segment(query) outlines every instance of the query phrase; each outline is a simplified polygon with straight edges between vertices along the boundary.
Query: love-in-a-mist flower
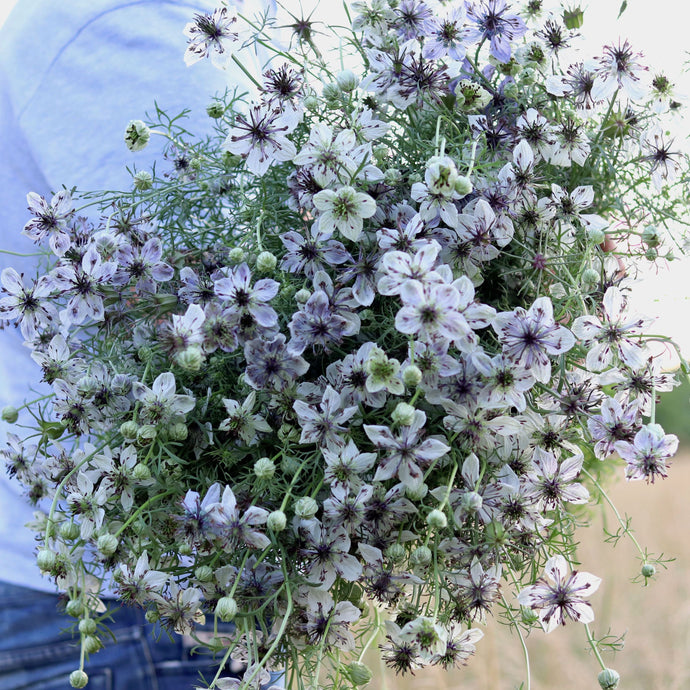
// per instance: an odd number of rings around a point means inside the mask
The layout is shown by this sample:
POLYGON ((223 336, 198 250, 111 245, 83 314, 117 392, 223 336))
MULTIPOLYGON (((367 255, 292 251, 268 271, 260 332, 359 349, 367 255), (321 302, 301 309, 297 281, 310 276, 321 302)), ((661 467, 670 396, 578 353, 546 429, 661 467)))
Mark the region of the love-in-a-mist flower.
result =
POLYGON ((66 225, 74 212, 70 193, 66 190, 61 190, 54 195, 48 204, 43 196, 31 191, 27 196, 28 208, 34 215, 24 226, 23 233, 36 242, 40 242, 48 236, 50 248, 58 256, 64 255, 71 245, 71 239, 66 225))
POLYGON ((328 189, 318 192, 313 199, 314 206, 321 212, 319 219, 319 229, 323 232, 337 230, 344 236, 353 241, 358 241, 362 232, 363 220, 372 217, 376 211, 376 202, 367 194, 356 191, 353 187, 345 186, 335 191, 328 189))
POLYGON ((140 402, 139 414, 140 420, 152 424, 168 424, 184 420, 185 415, 195 407, 195 397, 176 393, 176 384, 174 375, 170 372, 163 372, 155 380, 150 388, 136 380, 132 385, 132 392, 135 399, 140 402))
POLYGON ((537 583, 522 590, 518 596, 519 603, 537 612, 541 624, 547 634, 560 625, 565 625, 568 619, 588 624, 594 620, 594 614, 590 603, 586 601, 598 588, 601 582, 600 578, 586 572, 571 571, 565 558, 559 554, 547 560, 544 573, 545 577, 537 581, 537 583))
POLYGON ((214 64, 220 67, 224 66, 230 58, 232 48, 237 44, 239 37, 237 29, 237 16, 233 9, 222 7, 214 10, 212 14, 200 13, 196 14, 193 21, 186 24, 183 31, 184 35, 188 37, 188 45, 184 55, 185 63, 189 66, 210 55, 214 64))
POLYGON ((499 61, 505 63, 511 59, 511 44, 514 39, 519 38, 526 33, 527 27, 519 15, 509 13, 510 6, 506 0, 484 0, 480 3, 467 4, 467 17, 471 23, 472 32, 468 38, 475 40, 486 39, 490 41, 490 52, 499 61))
POLYGON ((27 341, 31 341, 36 337, 40 330, 49 324, 57 315, 55 308, 48 298, 52 291, 52 281, 44 276, 28 285, 25 285, 23 278, 14 268, 9 267, 4 269, 0 275, 0 279, 6 296, 0 297, 0 314, 6 319, 17 319, 22 335, 27 341))
POLYGON ((669 460, 677 451, 679 440, 674 434, 666 434, 663 428, 657 424, 647 424, 636 433, 633 441, 618 441, 614 443, 614 448, 626 463, 626 478, 630 480, 644 479, 648 482, 653 483, 657 477, 666 478, 669 460))
POLYGON ((551 376, 551 364, 550 357, 564 353, 571 349, 575 343, 574 335, 564 326, 556 324, 553 318, 553 308, 549 297, 539 297, 527 311, 520 306, 511 312, 501 312, 495 316, 492 325, 499 337, 505 355, 531 372, 537 381, 544 383, 548 382, 551 376))
POLYGON ((637 100, 643 97, 645 93, 645 88, 641 81, 640 76, 647 68, 638 61, 642 54, 634 52, 632 47, 627 39, 621 44, 604 46, 603 55, 599 58, 592 90, 592 97, 596 100, 601 100, 611 97, 617 89, 622 89, 631 100, 637 100))

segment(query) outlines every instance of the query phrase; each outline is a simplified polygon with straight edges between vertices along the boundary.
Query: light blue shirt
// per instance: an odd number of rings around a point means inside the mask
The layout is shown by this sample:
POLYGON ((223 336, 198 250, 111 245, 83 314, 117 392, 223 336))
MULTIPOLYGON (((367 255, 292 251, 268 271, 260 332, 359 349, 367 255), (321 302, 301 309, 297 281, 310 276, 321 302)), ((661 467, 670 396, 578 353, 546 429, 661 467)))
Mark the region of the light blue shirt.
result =
MULTIPOLYGON (((144 152, 130 153, 122 140, 127 123, 133 119, 145 119, 145 112, 154 112, 154 101, 171 115, 190 107, 189 129, 197 134, 211 133, 213 124, 204 111, 213 94, 237 83, 247 90, 247 77, 234 65, 222 73, 207 60, 188 68, 182 59, 187 42, 182 30, 197 12, 211 12, 215 5, 207 0, 67 0, 20 0, 0 32, 0 248, 27 253, 36 252, 34 244, 20 233, 30 217, 25 198, 30 190, 47 196, 65 186, 83 190, 131 188, 131 176, 125 168, 149 169, 155 159, 161 167, 164 138, 154 136, 144 152)), ((0 468, 0 581, 53 591, 55 585, 41 577, 35 563, 35 541, 24 524, 33 518, 33 510, 21 495, 21 487, 0 468)), ((21 405, 40 378, 40 370, 30 357, 18 331, 0 332, 0 406, 21 405)), ((10 265, 30 276, 35 275, 36 258, 0 255, 0 269, 10 265)), ((256 74, 261 66, 258 57, 254 60, 243 53, 243 62, 256 74)), ((1 423, 3 444, 8 425, 1 423)))

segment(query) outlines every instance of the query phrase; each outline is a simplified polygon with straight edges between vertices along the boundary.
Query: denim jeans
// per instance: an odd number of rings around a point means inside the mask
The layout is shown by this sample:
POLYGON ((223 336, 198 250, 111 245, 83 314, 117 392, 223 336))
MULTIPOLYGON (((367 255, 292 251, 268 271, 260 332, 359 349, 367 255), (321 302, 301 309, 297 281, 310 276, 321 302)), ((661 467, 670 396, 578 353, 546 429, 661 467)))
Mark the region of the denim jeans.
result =
MULTIPOLYGON (((79 668, 79 636, 64 631, 76 621, 57 610, 57 596, 0 582, 0 690, 69 690, 69 673, 79 668)), ((172 640, 163 632, 156 640, 154 627, 146 623, 140 609, 123 607, 115 610, 109 626, 118 642, 105 638, 105 648, 91 656, 85 667, 89 680, 87 690, 190 690, 196 685, 203 686, 202 677, 209 683, 217 669, 217 663, 208 655, 192 654, 181 636, 174 635, 172 640)))

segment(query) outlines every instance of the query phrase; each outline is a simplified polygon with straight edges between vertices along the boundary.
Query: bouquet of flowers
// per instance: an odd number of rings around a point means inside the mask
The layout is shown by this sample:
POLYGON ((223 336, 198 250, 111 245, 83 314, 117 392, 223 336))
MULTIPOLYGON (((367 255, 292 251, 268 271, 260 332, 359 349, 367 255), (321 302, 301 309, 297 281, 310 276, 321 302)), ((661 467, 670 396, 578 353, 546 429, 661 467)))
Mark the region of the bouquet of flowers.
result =
MULTIPOLYGON (((604 46, 598 57, 576 57, 583 12, 576 7, 547 13, 536 0, 519 9, 505 1, 360 0, 351 4, 339 47, 353 69, 333 69, 313 21, 296 16, 288 45, 273 38, 276 22, 237 15, 229 6, 190 19, 185 60, 191 64, 209 56, 220 68, 259 42, 274 54, 251 97, 236 91, 214 97, 208 108, 218 136, 201 140, 185 129, 183 118, 162 113, 127 126, 125 140, 133 151, 144 147, 153 132, 169 138, 167 172, 133 170, 130 191, 77 194, 64 188, 49 200, 31 192, 25 234, 48 247, 46 267, 35 279, 3 270, 2 315, 17 323, 52 393, 27 404, 36 423, 29 433, 11 434, 3 456, 37 507, 38 567, 54 578, 78 624, 84 658, 102 647, 108 621, 99 598, 108 590, 172 633, 193 635, 202 619, 235 623, 233 631, 197 639, 218 657, 218 672, 208 688, 258 688, 280 669, 289 688, 355 688, 371 680, 363 652, 378 643, 383 661, 401 674, 432 663, 447 669, 468 662, 490 613, 522 635, 537 626, 548 632, 569 621, 582 622, 601 667, 600 686, 615 688, 618 675, 601 661, 602 646, 589 629, 599 577, 577 569, 576 530, 590 501, 608 500, 600 480, 620 468, 631 481, 663 479, 679 442, 654 421, 657 394, 674 387, 649 345, 669 339, 646 333, 650 319, 629 313, 626 300, 638 264, 672 256, 683 236, 669 232, 687 200, 688 165, 666 135, 663 122, 680 108, 665 75, 651 77, 628 42, 604 46), (243 678, 229 678, 230 661, 246 665, 243 678)), ((652 577, 660 560, 641 549, 641 581, 652 577)), ((75 688, 87 685, 83 664, 69 679, 75 688)))

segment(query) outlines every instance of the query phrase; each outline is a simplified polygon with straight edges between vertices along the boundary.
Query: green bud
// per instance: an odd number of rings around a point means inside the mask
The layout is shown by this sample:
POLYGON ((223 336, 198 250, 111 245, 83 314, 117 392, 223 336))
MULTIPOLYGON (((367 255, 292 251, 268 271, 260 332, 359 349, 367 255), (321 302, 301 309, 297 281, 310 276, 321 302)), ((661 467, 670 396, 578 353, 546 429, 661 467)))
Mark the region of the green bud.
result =
POLYGON ((65 607, 66 614, 72 617, 77 618, 81 617, 84 611, 84 607, 82 601, 77 599, 69 600, 65 607))
POLYGON ((447 518, 444 512, 438 509, 432 509, 427 516, 426 523, 433 529, 444 529, 448 523, 447 518))
POLYGON ((69 682, 72 688, 84 688, 88 683, 88 675, 84 671, 79 669, 72 672, 69 677, 69 682))
POLYGON ((274 476, 276 469, 274 462, 269 457, 263 457, 256 461, 253 467, 254 473, 257 478, 261 480, 269 480, 274 476))
POLYGON ((157 622, 160 618, 159 612, 155 609, 148 609, 145 614, 145 618, 148 623, 153 624, 157 622))
POLYGON ((653 577, 656 573, 656 567, 652 564, 646 563, 641 567, 641 572, 642 576, 646 579, 653 577))
POLYGON ((93 654, 99 651, 104 646, 101 640, 96 636, 88 635, 82 638, 82 645, 86 654, 93 654))
POLYGON ((318 510, 318 503, 312 498, 308 496, 304 496, 295 502, 294 511, 297 516, 302 519, 310 519, 314 517, 318 510))
POLYGON ((357 88, 359 81, 355 74, 350 70, 343 70, 337 74, 336 81, 338 88, 343 92, 349 93, 353 91, 357 88))
POLYGON ((285 514, 282 510, 276 510, 268 514, 266 525, 270 531, 275 533, 283 531, 285 529, 287 522, 287 518, 285 514))
POLYGON ((79 622, 78 627, 80 633, 84 635, 94 635, 97 629, 97 624, 93 619, 89 618, 84 618, 79 622))
POLYGON ((258 256, 256 260, 256 266, 257 270, 263 273, 268 273, 274 270, 277 264, 277 259, 273 253, 266 251, 262 251, 258 256))
POLYGON ((65 540, 69 541, 77 539, 80 535, 80 529, 79 525, 73 522, 69 522, 65 521, 60 525, 59 532, 60 536, 65 540))
POLYGON ((602 690, 615 690, 618 686, 620 679, 620 675, 614 669, 606 668, 599 673, 597 679, 602 690))
POLYGON ((645 252, 645 258, 649 261, 655 261, 658 257, 658 251, 656 248, 652 247, 648 247, 646 251, 645 252))
POLYGON ((177 548, 178 553, 183 556, 190 556, 192 553, 192 546, 186 542, 181 542, 177 548))
POLYGON ((454 188, 457 194, 463 197, 469 194, 473 191, 473 186, 471 181, 467 176, 459 175, 455 180, 454 184, 454 188))
POLYGON ((139 427, 137 431, 137 441, 143 445, 147 445, 147 444, 155 439, 157 435, 157 430, 155 426, 151 425, 144 425, 139 427))
POLYGON ((394 563, 399 563, 403 561, 406 555, 406 549, 402 544, 398 543, 394 543, 386 549, 385 554, 388 559, 394 563))
POLYGON ((536 623, 539 619, 538 615, 535 611, 530 608, 523 606, 521 609, 521 619, 524 624, 530 626, 536 623))
POLYGON ((132 120, 128 125, 125 131, 124 140, 129 150, 133 152, 136 152, 144 149, 150 140, 151 131, 142 120, 132 120))
POLYGON ((308 289, 302 288, 296 292, 294 296, 295 300, 299 304, 305 304, 310 298, 312 293, 308 289))
POLYGON ((389 185, 394 186, 398 184, 402 180, 402 175, 399 169, 395 168, 390 168, 384 171, 384 182, 389 185))
POLYGON ((54 569, 57 562, 57 556, 55 552, 47 548, 43 548, 38 551, 36 560, 39 568, 42 572, 50 572, 54 569))
POLYGON ((224 115, 225 111, 225 106, 221 101, 217 100, 212 100, 206 107, 206 112, 209 117, 215 119, 219 119, 224 115))
POLYGON ((422 371, 418 366, 414 365, 409 365, 403 370, 402 374, 402 378, 405 385, 409 387, 414 387, 418 386, 422 379, 422 371))
POLYGON ((329 105, 337 104, 340 99, 341 91, 336 83, 328 83, 323 86, 322 93, 323 98, 327 101, 329 105))
POLYGON ((429 487, 423 482, 418 488, 414 488, 407 486, 405 488, 405 493, 406 497, 413 501, 420 501, 424 499, 428 493, 429 487))
POLYGON ((100 536, 97 541, 97 548, 104 556, 111 556, 117 550, 119 542, 116 536, 112 534, 107 533, 100 536))
POLYGON ((145 191, 151 189, 153 185, 153 180, 152 175, 147 171, 143 170, 135 173, 133 177, 133 185, 136 190, 141 191, 145 191))
POLYGON ((153 357, 153 352, 151 348, 147 346, 141 346, 137 351, 137 357, 142 363, 146 363, 150 362, 153 357))
POLYGON ((307 95, 303 100, 304 105, 307 110, 314 111, 318 110, 319 106, 319 101, 317 97, 313 95, 307 95))
POLYGON ((433 556, 432 552, 430 548, 426 546, 420 546, 412 552, 410 560, 413 565, 428 565, 432 560, 433 556))
POLYGON ((396 405, 396 407, 391 414, 391 419, 396 423, 402 426, 408 426, 412 425, 415 419, 415 414, 416 410, 413 406, 403 402, 396 405))
POLYGON ((146 481, 151 478, 151 472, 148 466, 143 463, 137 463, 132 470, 132 477, 134 480, 139 482, 146 481))
POLYGON ((365 665, 359 662, 353 661, 347 667, 347 674, 352 682, 356 686, 363 686, 368 684, 372 680, 373 675, 370 669, 365 665))
POLYGON ((593 244, 602 244, 606 238, 605 233, 602 229, 594 228, 589 228, 586 233, 588 241, 593 244))
POLYGON ((139 427, 137 423, 132 420, 121 423, 119 430, 123 437, 128 440, 132 440, 136 438, 139 427))
POLYGON ((642 241, 646 243, 650 247, 657 247, 660 243, 660 234, 656 226, 650 225, 646 226, 642 233, 641 237, 642 241))
POLYGON ((238 609, 236 601, 232 597, 226 596, 219 599, 216 605, 215 612, 216 616, 223 622, 229 622, 234 619, 237 613, 238 609))
POLYGON ((237 264, 241 263, 245 258, 245 254, 244 250, 240 247, 233 247, 228 253, 228 257, 231 262, 237 264))
POLYGON ((1 416, 3 421, 12 424, 16 422, 18 418, 18 411, 16 407, 12 406, 5 406, 2 410, 1 416))
POLYGON ((210 566, 204 565, 196 568, 195 571, 195 575, 196 579, 200 582, 208 582, 212 580, 214 572, 210 566))
POLYGON ((600 275, 598 271, 592 268, 588 268, 583 271, 582 276, 582 282, 588 285, 592 285, 597 283, 600 279, 600 275))
POLYGON ((199 346, 191 345, 175 356, 175 361, 183 370, 191 372, 199 372, 205 360, 205 357, 203 352, 199 346))
POLYGON ((485 532, 485 539, 487 544, 497 547, 506 544, 507 536, 504 526, 499 521, 492 521, 486 525, 485 532))
POLYGON ((175 441, 181 441, 185 440, 188 436, 188 429, 187 425, 181 422, 173 424, 168 428, 168 433, 170 440, 175 441))

